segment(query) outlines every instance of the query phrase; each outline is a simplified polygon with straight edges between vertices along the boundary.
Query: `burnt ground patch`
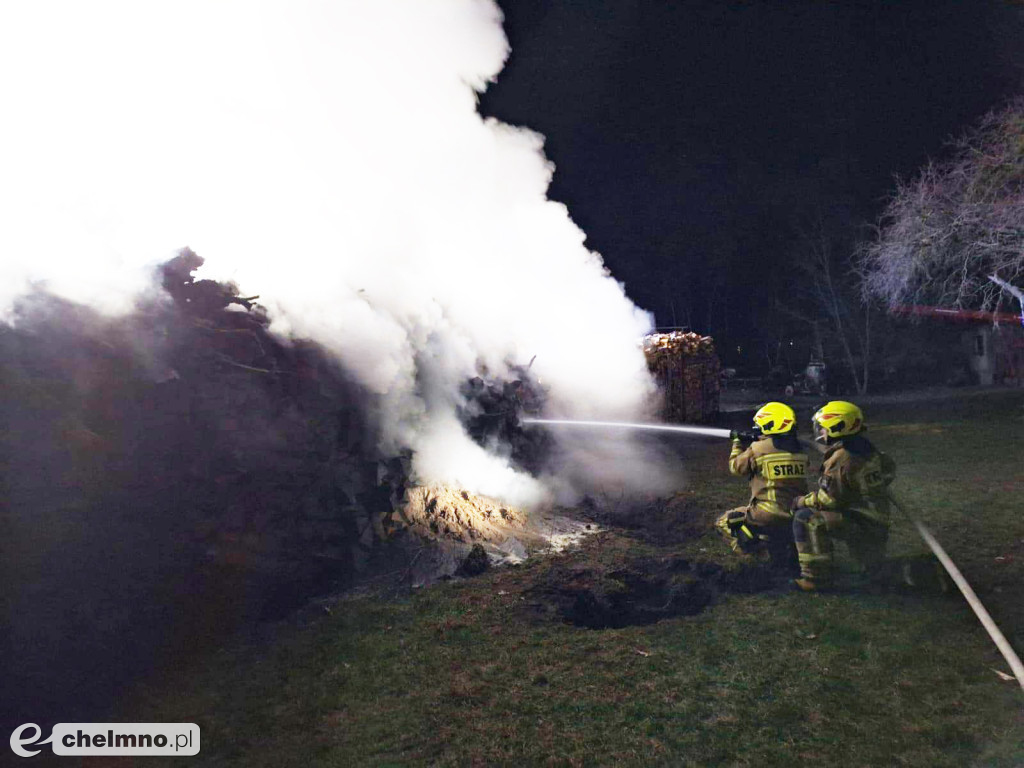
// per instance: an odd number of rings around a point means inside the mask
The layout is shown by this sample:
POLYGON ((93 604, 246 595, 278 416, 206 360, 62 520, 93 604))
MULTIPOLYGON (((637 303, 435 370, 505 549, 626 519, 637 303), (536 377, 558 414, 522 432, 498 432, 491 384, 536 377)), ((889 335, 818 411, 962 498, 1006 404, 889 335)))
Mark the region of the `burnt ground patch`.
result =
POLYGON ((596 502, 591 499, 584 500, 580 510, 586 517, 603 526, 613 528, 624 535, 654 546, 676 545, 692 541, 707 533, 714 518, 715 512, 706 508, 690 493, 683 492, 668 498, 638 499, 616 503, 596 502))
MULTIPOLYGON (((726 565, 679 554, 645 554, 632 556, 620 549, 629 539, 617 532, 606 531, 576 551, 550 561, 521 594, 524 608, 534 620, 560 620, 579 627, 602 629, 649 625, 666 618, 695 615, 730 595, 790 591, 791 572, 752 558, 735 558, 726 565)), ((893 557, 872 575, 847 574, 832 587, 830 594, 899 593, 919 596, 952 594, 947 580, 938 578, 939 567, 932 556, 893 557)))
POLYGON ((580 561, 568 558, 553 563, 523 594, 525 608, 537 619, 559 619, 574 625, 595 629, 617 628, 650 624, 670 617, 695 615, 706 609, 723 595, 733 593, 751 593, 784 588, 788 576, 759 563, 742 564, 735 568, 727 568, 709 561, 695 561, 677 555, 658 557, 639 557, 616 562, 580 561))

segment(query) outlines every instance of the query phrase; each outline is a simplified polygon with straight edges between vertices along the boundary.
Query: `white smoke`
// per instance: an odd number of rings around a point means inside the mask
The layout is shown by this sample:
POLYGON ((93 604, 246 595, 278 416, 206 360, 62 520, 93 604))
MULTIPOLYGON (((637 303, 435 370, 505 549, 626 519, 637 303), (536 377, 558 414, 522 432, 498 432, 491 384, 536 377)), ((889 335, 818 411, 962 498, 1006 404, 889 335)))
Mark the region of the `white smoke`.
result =
MULTIPOLYGON (((455 419, 459 384, 484 366, 496 376, 536 356, 532 370, 550 390, 551 415, 613 419, 641 416, 653 388, 638 344, 651 318, 632 304, 560 204, 545 199, 553 168, 542 153, 542 136, 478 116, 475 97, 499 72, 508 53, 499 10, 491 0, 347 0, 255 2, 248 0, 66 0, 0 4, 0 311, 32 284, 113 313, 126 309, 151 280, 151 268, 187 244, 208 261, 199 276, 236 281, 243 294, 260 293, 272 314, 274 331, 316 339, 340 356, 364 386, 384 399, 382 431, 391 447, 412 447, 419 476, 526 504, 546 497, 549 489, 471 442, 455 419)), ((567 463, 567 476, 594 475, 594 457, 586 471, 567 463)), ((630 477, 619 457, 616 477, 630 477)))

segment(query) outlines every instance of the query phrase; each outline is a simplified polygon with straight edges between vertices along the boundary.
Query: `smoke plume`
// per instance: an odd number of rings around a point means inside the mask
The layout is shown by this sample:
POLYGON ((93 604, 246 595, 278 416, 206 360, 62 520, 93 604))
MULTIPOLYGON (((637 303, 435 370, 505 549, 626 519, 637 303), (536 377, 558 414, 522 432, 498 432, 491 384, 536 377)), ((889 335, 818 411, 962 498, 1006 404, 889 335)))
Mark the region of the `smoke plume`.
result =
MULTIPOLYGON (((643 415, 654 389, 638 342, 652 323, 607 271, 563 206, 545 197, 553 171, 538 133, 480 117, 475 96, 496 78, 508 54, 499 8, 490 0, 397 0, 252 3, 239 0, 177 0, 170 2, 39 0, 0 7, 0 102, 6 107, 0 144, 0 235, 0 312, 33 286, 112 315, 127 310, 152 284, 153 267, 187 245, 207 260, 198 277, 234 281, 243 295, 261 293, 277 334, 316 340, 339 358, 363 388, 378 398, 383 451, 411 449, 418 478, 449 483, 528 505, 567 491, 566 485, 516 472, 501 455, 470 441, 456 416, 460 384, 473 375, 514 378, 509 366, 527 364, 548 391, 548 416, 631 420, 643 415)), ((613 445, 563 443, 558 475, 578 487, 598 481, 660 483, 666 475, 616 434, 613 445)))

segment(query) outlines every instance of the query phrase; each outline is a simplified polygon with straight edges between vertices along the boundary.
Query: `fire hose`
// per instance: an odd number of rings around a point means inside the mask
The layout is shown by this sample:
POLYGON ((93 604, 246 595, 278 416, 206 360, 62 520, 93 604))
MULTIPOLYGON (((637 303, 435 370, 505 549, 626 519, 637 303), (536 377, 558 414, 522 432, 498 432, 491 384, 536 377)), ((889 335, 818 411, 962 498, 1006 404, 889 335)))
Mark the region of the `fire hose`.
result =
MULTIPOLYGON (((1009 666, 1022 689, 1024 689, 1024 665, 1014 650, 959 569, 925 525, 909 514, 905 508, 890 492, 889 497, 894 506, 913 524, 921 537, 957 586, 1009 666)), ((543 425, 633 429, 640 430, 674 432, 724 438, 730 438, 730 430, 715 428, 680 425, 656 424, 524 418, 522 423, 543 425)))
POLYGON ((889 499, 915 527, 919 534, 953 580, 1007 662, 1020 685, 1024 690, 1024 665, 1014 650, 958 568, 926 526, 909 514, 901 503, 890 492, 889 499))

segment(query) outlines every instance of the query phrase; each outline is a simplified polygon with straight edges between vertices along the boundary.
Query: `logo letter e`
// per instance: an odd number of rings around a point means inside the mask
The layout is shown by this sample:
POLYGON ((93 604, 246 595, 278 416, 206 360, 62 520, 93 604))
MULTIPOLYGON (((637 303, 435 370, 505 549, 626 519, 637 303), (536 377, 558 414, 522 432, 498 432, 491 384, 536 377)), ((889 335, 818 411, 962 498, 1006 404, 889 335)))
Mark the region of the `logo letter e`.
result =
MULTIPOLYGON (((37 724, 31 723, 21 725, 15 729, 10 738, 10 745, 15 754, 21 757, 31 757, 38 754, 41 750, 30 751, 23 748, 23 745, 34 744, 41 735, 41 729, 37 724), (26 738, 22 738, 23 733, 30 728, 36 730, 33 736, 26 738)), ((40 745, 50 743, 53 737, 52 734, 48 739, 39 743, 40 745)))

